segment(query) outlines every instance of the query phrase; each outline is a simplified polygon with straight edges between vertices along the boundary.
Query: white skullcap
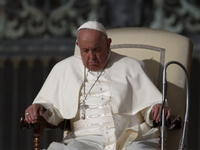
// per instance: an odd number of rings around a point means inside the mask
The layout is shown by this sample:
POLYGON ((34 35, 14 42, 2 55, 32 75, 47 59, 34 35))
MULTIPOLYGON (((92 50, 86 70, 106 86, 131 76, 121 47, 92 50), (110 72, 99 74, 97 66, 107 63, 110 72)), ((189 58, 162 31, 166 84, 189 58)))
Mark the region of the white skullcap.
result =
POLYGON ((81 29, 90 29, 97 30, 103 33, 107 36, 107 34, 106 30, 102 24, 96 21, 89 21, 85 23, 80 26, 77 31, 79 31, 81 29))

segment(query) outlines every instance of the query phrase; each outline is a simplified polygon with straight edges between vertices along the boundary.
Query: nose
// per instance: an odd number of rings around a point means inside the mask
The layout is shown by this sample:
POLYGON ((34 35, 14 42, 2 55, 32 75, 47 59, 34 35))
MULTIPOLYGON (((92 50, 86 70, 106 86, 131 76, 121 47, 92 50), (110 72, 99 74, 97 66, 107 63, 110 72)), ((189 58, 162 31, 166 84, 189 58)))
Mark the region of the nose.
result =
POLYGON ((92 60, 96 58, 96 54, 95 51, 90 51, 89 56, 91 60, 92 58, 92 60))

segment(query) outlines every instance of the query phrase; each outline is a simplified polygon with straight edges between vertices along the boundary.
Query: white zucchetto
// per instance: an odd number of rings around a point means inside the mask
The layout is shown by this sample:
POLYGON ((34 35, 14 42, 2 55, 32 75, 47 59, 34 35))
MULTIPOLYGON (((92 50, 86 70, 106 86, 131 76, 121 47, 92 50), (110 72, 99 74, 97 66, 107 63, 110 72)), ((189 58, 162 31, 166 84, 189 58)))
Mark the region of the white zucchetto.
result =
POLYGON ((103 33, 107 36, 107 34, 106 30, 102 24, 96 21, 89 21, 85 23, 80 26, 77 31, 79 31, 81 29, 91 29, 99 31, 103 33))

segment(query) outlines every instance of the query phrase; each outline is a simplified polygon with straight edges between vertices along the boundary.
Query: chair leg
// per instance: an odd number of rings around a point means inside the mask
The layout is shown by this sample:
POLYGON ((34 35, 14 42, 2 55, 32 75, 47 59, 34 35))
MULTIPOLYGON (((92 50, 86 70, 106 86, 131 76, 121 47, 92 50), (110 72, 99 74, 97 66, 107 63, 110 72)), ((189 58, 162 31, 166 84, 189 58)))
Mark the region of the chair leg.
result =
POLYGON ((34 138, 34 150, 40 150, 40 138, 34 138))
POLYGON ((43 128, 40 124, 38 127, 34 127, 33 132, 34 142, 33 140, 34 144, 34 150, 40 150, 40 139, 43 135, 43 128))

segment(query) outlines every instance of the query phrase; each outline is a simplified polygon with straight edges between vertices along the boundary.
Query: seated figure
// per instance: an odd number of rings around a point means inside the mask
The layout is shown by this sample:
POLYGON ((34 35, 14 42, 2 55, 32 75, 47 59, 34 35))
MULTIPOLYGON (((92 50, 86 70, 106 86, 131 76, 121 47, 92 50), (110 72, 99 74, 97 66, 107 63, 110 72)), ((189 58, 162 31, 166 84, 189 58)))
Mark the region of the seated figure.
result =
MULTIPOLYGON (((155 150, 159 149, 158 128, 152 128, 153 122, 153 118, 156 122, 160 121, 162 103, 162 95, 149 78, 144 63, 132 58, 115 53, 110 50, 110 45, 112 41, 107 35, 105 28, 99 23, 95 21, 88 21, 79 27, 77 31, 77 44, 80 49, 80 55, 75 55, 67 58, 57 63, 53 68, 41 89, 32 104, 25 111, 25 118, 28 123, 36 123, 38 115, 42 115, 49 123, 56 125, 65 119, 70 119, 71 129, 61 143, 54 142, 49 145, 48 150, 124 150, 143 149, 155 150)), ((166 105, 166 118, 170 118, 170 110, 166 105)))

